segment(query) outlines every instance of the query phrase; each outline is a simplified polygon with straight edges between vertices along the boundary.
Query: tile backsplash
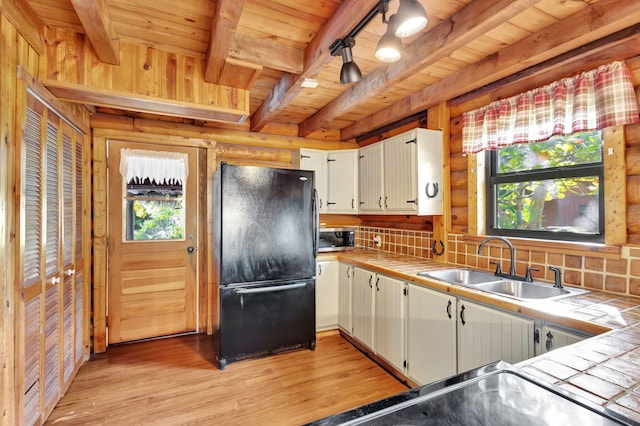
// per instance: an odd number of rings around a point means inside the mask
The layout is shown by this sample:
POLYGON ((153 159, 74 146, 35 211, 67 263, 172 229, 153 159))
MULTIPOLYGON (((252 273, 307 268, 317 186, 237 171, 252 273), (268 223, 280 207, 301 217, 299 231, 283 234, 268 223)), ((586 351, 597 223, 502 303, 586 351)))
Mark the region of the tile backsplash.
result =
MULTIPOLYGON (((550 249, 543 251, 539 248, 523 249, 516 249, 516 274, 524 275, 528 266, 539 270, 531 273, 537 279, 552 282, 554 277, 553 272, 548 269, 549 265, 562 268, 562 283, 622 295, 640 296, 640 248, 623 246, 619 258, 600 257, 596 254, 570 254, 550 249)), ((356 246, 376 249, 391 253, 396 253, 428 259, 433 259, 435 255, 432 250, 433 232, 407 230, 379 227, 358 226, 355 235, 356 246)), ((477 255, 478 243, 464 241, 464 234, 449 234, 446 246, 450 263, 486 270, 494 270, 495 266, 489 262, 500 262, 503 271, 508 271, 510 266, 509 251, 501 242, 490 242, 481 255, 477 255)))

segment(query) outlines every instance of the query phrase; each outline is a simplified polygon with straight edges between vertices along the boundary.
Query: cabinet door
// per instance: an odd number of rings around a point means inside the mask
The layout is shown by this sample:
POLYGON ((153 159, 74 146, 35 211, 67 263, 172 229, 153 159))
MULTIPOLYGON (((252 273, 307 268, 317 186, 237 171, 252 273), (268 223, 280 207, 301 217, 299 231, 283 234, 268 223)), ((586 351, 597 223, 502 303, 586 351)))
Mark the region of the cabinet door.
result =
POLYGON ((415 132, 396 136, 388 139, 383 142, 384 151, 383 155, 384 161, 384 179, 385 209, 389 212, 398 212, 417 213, 417 194, 416 145, 415 132))
POLYGON ((458 372, 464 372, 498 360, 503 360, 510 363, 516 363, 534 356, 534 342, 533 337, 534 321, 465 301, 459 301, 458 324, 457 332, 458 340, 458 372))
POLYGON ((541 353, 545 353, 558 348, 579 342, 585 338, 585 336, 577 334, 547 325, 543 325, 541 333, 541 353))
POLYGON ((375 273, 366 270, 355 266, 354 271, 352 289, 352 335, 369 348, 373 348, 373 315, 374 311, 373 298, 373 288, 375 277, 375 273))
POLYGON ((358 202, 357 195, 357 169, 358 165, 357 160, 358 150, 342 150, 340 151, 329 151, 327 159, 328 187, 328 192, 327 211, 330 213, 340 213, 353 214, 357 213, 358 202))
POLYGON ((337 327, 338 323, 338 260, 332 260, 330 261, 323 261, 317 262, 316 285, 316 330, 324 330, 337 327))
POLYGON ((410 284, 408 288, 408 296, 406 318, 407 334, 407 376, 419 384, 427 384, 456 374, 457 370, 456 353, 456 298, 448 295, 430 290, 422 286, 410 284))
POLYGON ((383 184, 382 143, 375 143, 359 149, 358 182, 358 187, 359 209, 360 213, 377 213, 384 211, 383 204, 384 198, 383 188, 383 184))
POLYGON ((415 129, 418 142, 417 149, 417 179, 418 215, 439 215, 443 214, 443 193, 445 189, 443 186, 443 149, 442 130, 415 129))
POLYGON ((340 329, 350 335, 352 331, 351 322, 351 302, 352 280, 354 270, 353 266, 339 261, 338 294, 339 315, 338 322, 340 329))
POLYGON ((300 149, 300 170, 311 170, 315 172, 315 176, 314 181, 319 200, 319 210, 322 214, 326 212, 327 202, 327 151, 304 149, 300 149))
POLYGON ((375 323, 374 327, 375 333, 375 352, 394 366, 400 371, 404 371, 404 348, 405 300, 404 291, 405 285, 403 281, 378 274, 375 280, 375 323))

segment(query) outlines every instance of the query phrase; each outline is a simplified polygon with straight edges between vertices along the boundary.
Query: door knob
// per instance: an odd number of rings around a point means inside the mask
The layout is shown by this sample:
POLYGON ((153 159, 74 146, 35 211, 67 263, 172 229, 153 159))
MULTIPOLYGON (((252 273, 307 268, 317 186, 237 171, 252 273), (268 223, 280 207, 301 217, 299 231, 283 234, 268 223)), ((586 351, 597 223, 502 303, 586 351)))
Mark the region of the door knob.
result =
POLYGON ((187 252, 190 254, 194 252, 195 251, 195 247, 193 246, 188 246, 187 248, 187 252))

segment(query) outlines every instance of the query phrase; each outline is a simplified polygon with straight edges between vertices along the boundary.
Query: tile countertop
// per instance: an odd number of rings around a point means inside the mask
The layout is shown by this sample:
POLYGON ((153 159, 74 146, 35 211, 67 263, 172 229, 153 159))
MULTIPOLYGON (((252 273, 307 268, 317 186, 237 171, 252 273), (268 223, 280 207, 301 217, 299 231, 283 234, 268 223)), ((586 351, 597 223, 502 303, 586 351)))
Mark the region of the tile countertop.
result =
POLYGON ((339 260, 434 289, 518 313, 597 335, 572 345, 564 347, 517 364, 519 368, 541 379, 554 384, 619 413, 640 423, 640 298, 621 296, 593 290, 586 294, 544 303, 527 303, 419 276, 418 272, 440 269, 461 267, 457 265, 439 263, 426 259, 368 249, 358 249, 350 251, 319 255, 318 260, 339 260))

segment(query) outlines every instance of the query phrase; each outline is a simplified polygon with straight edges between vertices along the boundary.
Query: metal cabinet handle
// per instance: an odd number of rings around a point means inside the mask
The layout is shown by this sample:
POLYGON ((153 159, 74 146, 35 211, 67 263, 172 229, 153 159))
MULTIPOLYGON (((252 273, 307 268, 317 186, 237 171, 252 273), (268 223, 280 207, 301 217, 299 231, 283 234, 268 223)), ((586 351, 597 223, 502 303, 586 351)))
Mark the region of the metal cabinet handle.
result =
POLYGON ((355 199, 352 198, 351 206, 353 206, 350 208, 355 209, 355 199))
POLYGON ((374 287, 372 285, 372 280, 373 276, 371 275, 368 282, 369 282, 369 286, 370 288, 374 287))
POLYGON ((388 208, 387 199, 388 201, 388 196, 385 196, 385 199, 384 204, 385 208, 388 208))
POLYGON ((376 289, 379 293, 380 290, 379 285, 379 276, 376 280, 376 289))
POLYGON ((450 319, 452 318, 451 309, 452 303, 449 299, 446 310, 449 320, 450 319))
POLYGON ((553 343, 552 341, 554 336, 553 335, 551 332, 552 331, 549 331, 546 336, 547 338, 545 345, 547 351, 549 351, 553 349, 553 343))
POLYGON ((380 208, 382 208, 382 197, 379 197, 379 203, 378 203, 380 208))
POLYGON ((318 275, 321 276, 322 274, 322 264, 318 264, 318 275))
POLYGON ((465 309, 465 307, 463 304, 461 307, 460 316, 461 322, 463 326, 466 324, 464 313, 465 309))

